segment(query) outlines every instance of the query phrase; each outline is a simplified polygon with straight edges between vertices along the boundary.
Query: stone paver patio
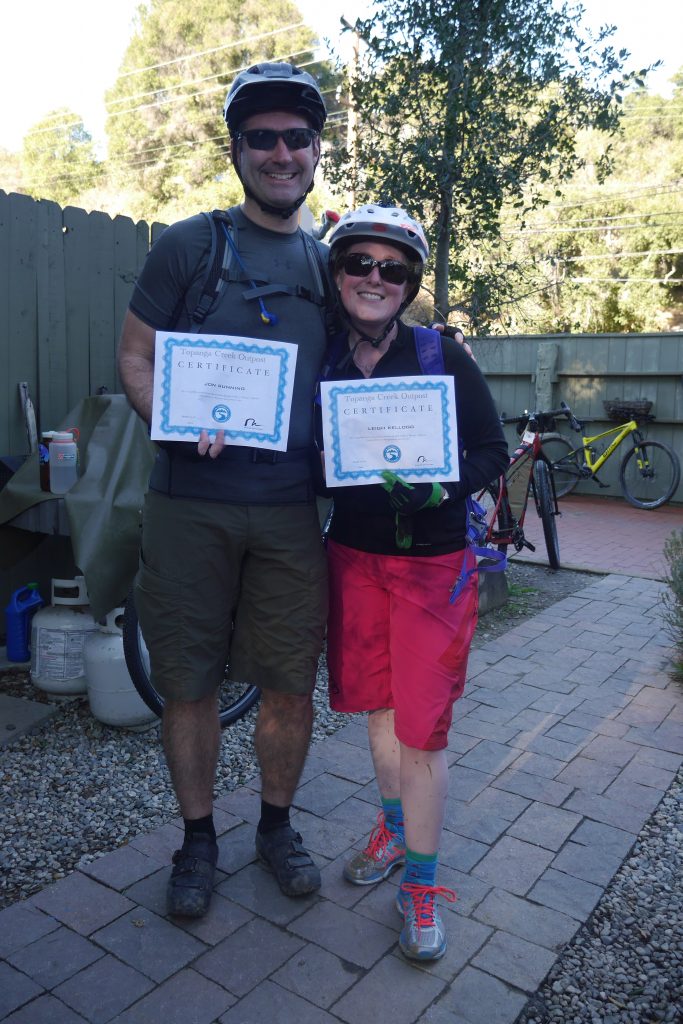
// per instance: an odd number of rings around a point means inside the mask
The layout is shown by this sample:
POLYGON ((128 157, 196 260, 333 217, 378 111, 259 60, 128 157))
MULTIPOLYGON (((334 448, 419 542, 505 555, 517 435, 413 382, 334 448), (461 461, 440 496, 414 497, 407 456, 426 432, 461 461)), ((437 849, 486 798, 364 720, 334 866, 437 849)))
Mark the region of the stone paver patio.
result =
POLYGON ((204 920, 193 923, 165 919, 164 896, 170 853, 183 838, 178 821, 140 837, 0 914, 0 1019, 7 1024, 216 1024, 289 1024, 324 1024, 390 1020, 395 1024, 512 1024, 567 942, 591 913, 683 761, 683 690, 666 675, 671 652, 661 624, 661 582, 611 573, 471 653, 467 696, 459 702, 448 748, 451 782, 439 882, 457 890, 458 902, 444 907, 450 941, 446 957, 430 966, 413 967, 397 950, 399 919, 393 903, 397 878, 368 889, 344 883, 340 865, 374 825, 379 806, 365 730, 358 719, 311 749, 293 819, 323 870, 321 894, 300 900, 286 899, 255 859, 252 836, 259 811, 258 780, 218 799, 220 874, 211 910, 204 920))

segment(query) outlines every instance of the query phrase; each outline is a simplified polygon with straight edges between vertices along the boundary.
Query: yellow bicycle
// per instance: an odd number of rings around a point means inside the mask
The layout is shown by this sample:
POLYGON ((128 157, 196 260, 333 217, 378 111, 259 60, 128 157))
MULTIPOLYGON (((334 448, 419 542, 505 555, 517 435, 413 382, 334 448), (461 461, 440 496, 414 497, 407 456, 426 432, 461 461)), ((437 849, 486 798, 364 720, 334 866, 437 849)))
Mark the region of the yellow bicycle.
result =
POLYGON ((565 402, 561 402, 561 407, 573 430, 582 435, 582 446, 572 449, 571 441, 559 433, 546 433, 541 437, 542 449, 552 468, 556 497, 560 498, 572 492, 581 479, 592 478, 602 489, 610 486, 600 481, 597 474, 607 460, 628 437, 632 444, 623 459, 619 471, 619 481, 625 499, 635 507, 649 510, 657 508, 669 501, 680 483, 680 463, 677 455, 669 446, 661 442, 645 439, 642 425, 654 419, 649 413, 652 403, 638 400, 629 401, 604 401, 608 416, 613 419, 627 421, 593 436, 583 435, 584 424, 575 417, 571 409, 565 402), (611 437, 612 441, 599 451, 595 443, 611 437))

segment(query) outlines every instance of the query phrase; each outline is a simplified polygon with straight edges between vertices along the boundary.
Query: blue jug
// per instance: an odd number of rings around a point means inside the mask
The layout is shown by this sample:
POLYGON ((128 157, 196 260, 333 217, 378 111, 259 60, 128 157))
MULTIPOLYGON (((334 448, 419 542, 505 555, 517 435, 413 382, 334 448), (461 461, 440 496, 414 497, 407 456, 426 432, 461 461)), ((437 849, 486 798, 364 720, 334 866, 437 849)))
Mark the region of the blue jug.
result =
POLYGON ((37 589, 37 584, 31 582, 25 587, 21 588, 13 593, 5 610, 6 630, 7 660, 17 662, 27 662, 31 657, 30 649, 31 620, 34 613, 44 603, 37 589))

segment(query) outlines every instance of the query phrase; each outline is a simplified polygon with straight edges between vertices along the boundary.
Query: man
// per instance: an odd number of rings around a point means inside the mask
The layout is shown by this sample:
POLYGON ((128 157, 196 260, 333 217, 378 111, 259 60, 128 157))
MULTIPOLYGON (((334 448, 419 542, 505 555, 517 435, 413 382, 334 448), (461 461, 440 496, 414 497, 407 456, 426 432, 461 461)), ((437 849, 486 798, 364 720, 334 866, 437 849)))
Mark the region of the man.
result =
MULTIPOLYGON (((315 301, 317 272, 298 226, 298 210, 312 186, 326 110, 315 79, 288 63, 261 64, 239 74, 228 91, 224 113, 231 137, 231 158, 244 189, 244 203, 229 212, 237 263, 202 325, 200 331, 290 342, 298 346, 287 452, 223 445, 223 436, 201 433, 199 443, 163 443, 152 472, 144 513, 140 567, 135 586, 136 607, 150 655, 154 684, 165 699, 162 731, 165 754, 185 825, 184 846, 175 853, 167 897, 168 912, 197 918, 208 910, 217 856, 212 799, 220 740, 216 693, 230 654, 230 677, 258 685, 263 690, 254 739, 262 780, 261 816, 256 835, 256 850, 288 896, 302 895, 319 889, 321 874, 290 824, 289 812, 308 749, 312 724, 312 694, 327 610, 326 572, 308 458, 312 426, 312 398, 326 343, 324 308, 315 301)), ((155 330, 196 330, 192 316, 205 275, 210 245, 210 223, 201 214, 169 227, 151 250, 133 294, 123 328, 119 354, 120 377, 131 404, 148 423, 151 419, 155 330)))

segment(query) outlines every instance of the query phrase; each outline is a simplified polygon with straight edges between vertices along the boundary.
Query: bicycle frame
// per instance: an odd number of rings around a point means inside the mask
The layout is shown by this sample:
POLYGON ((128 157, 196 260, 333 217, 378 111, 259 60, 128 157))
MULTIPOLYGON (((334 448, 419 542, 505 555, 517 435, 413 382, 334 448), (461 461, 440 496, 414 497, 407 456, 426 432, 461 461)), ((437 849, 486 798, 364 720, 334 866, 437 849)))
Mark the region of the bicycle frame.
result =
MULTIPOLYGON (((585 467, 592 476, 596 474, 616 449, 629 434, 636 434, 635 441, 641 440, 638 424, 634 419, 624 424, 619 425, 593 436, 582 436, 582 446, 571 451, 565 458, 582 453, 585 461, 585 467), (594 458, 591 448, 593 443, 614 434, 617 435, 604 451, 594 458)), ((563 470, 571 473, 572 467, 563 465, 563 470)))
MULTIPOLYGON (((530 493, 534 491, 534 498, 539 516, 540 511, 535 493, 533 479, 533 470, 535 462, 539 460, 549 463, 542 451, 540 432, 526 429, 523 433, 518 445, 510 456, 508 470, 499 479, 500 483, 495 509, 490 521, 486 537, 487 543, 500 544, 512 544, 518 552, 525 546, 535 551, 535 547, 525 540, 523 529, 530 493), (504 497, 507 498, 512 516, 512 520, 509 531, 497 532, 494 528, 497 521, 497 512, 504 497)), ((555 513, 558 514, 557 503, 555 498, 555 513)))

